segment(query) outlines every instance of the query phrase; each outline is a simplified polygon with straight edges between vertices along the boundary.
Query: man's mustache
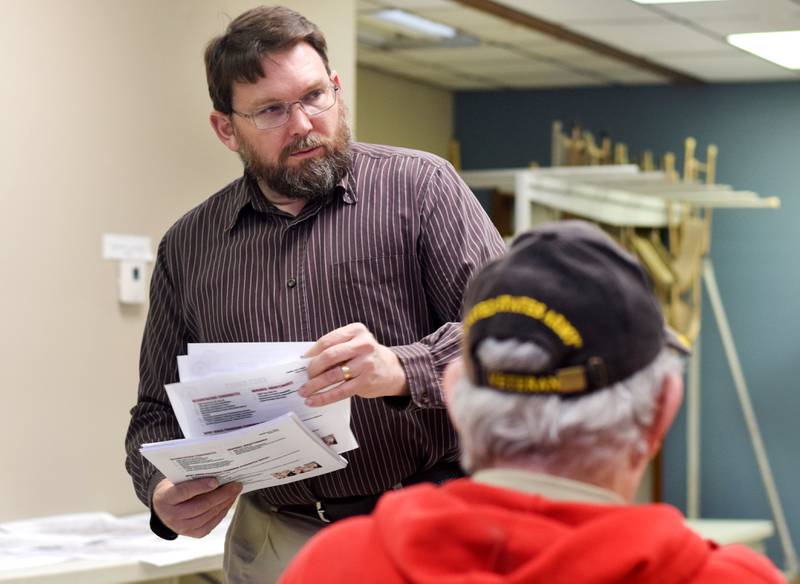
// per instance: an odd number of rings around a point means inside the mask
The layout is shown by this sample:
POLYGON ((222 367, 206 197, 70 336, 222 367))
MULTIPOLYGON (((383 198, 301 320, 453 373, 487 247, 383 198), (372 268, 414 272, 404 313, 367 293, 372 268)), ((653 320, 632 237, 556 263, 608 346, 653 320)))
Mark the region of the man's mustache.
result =
POLYGON ((323 147, 327 150, 329 150, 329 146, 328 141, 321 137, 309 135, 303 138, 298 139, 283 148, 280 155, 280 159, 281 163, 286 163, 289 157, 295 153, 319 147, 323 147))

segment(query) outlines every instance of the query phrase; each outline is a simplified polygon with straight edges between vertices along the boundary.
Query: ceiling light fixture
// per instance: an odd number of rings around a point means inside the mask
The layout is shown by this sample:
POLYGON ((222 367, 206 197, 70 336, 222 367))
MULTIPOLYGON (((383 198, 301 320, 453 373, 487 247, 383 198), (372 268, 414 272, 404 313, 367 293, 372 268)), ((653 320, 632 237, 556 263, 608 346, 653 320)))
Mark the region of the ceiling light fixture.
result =
POLYGON ((386 9, 372 14, 376 18, 409 29, 415 32, 438 38, 455 38, 458 34, 455 28, 439 23, 399 9, 386 9))
POLYGON ((723 0, 632 0, 639 4, 664 4, 685 3, 706 2, 710 2, 721 1, 723 0))
POLYGON ((783 67, 794 70, 800 69, 800 31, 787 31, 737 34, 728 35, 727 40, 730 44, 783 67))

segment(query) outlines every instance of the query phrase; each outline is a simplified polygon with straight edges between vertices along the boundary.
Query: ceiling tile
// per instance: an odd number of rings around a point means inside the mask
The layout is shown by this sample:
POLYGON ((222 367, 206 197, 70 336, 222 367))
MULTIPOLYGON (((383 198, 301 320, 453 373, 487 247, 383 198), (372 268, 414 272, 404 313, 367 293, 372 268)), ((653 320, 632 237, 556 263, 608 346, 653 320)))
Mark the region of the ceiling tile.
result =
POLYGON ((429 9, 431 10, 456 8, 458 6, 449 0, 374 0, 375 4, 380 4, 387 8, 398 8, 416 12, 423 9, 429 9))
POLYGON ((651 54, 651 59, 662 63, 674 58, 687 59, 710 57, 720 58, 725 57, 731 57, 729 58, 739 57, 745 54, 739 49, 731 45, 725 43, 720 45, 716 49, 705 51, 696 51, 692 52, 676 50, 670 50, 651 54))
POLYGON ((428 19, 455 27, 471 35, 488 40, 500 40, 510 42, 545 42, 550 36, 533 30, 526 26, 521 25, 476 9, 465 7, 452 3, 452 8, 441 10, 419 10, 415 12, 428 19))
POLYGON ((367 49, 360 46, 357 52, 357 61, 359 64, 382 65, 405 64, 407 61, 393 52, 378 50, 367 49))
MULTIPOLYGON (((654 5, 639 5, 627 0, 498 0, 503 4, 528 12, 609 45, 710 82, 785 79, 800 79, 800 75, 759 59, 725 43, 724 35, 741 32, 800 29, 800 0, 727 0, 719 2, 654 5)), ((455 27, 480 38, 483 43, 471 47, 385 51, 367 50, 359 44, 358 62, 372 67, 392 70, 407 77, 417 74, 424 82, 444 87, 477 86, 494 83, 506 87, 550 87, 610 83, 637 84, 666 82, 662 77, 584 48, 448 0, 358 0, 360 12, 372 7, 390 6, 403 8, 455 27)))
POLYGON ((405 76, 415 78, 422 82, 452 89, 495 89, 500 87, 500 85, 489 80, 476 79, 472 77, 462 76, 442 70, 416 69, 410 72, 404 72, 405 76))
POLYGON ((477 34, 482 30, 494 27, 506 28, 511 24, 507 19, 500 18, 486 12, 452 3, 450 8, 434 10, 419 10, 415 12, 420 15, 432 20, 439 22, 477 34))
POLYGON ((595 72, 599 71, 618 70, 627 68, 628 66, 621 62, 615 59, 587 51, 582 55, 573 55, 567 58, 556 58, 562 67, 569 66, 578 69, 591 71, 595 72))
POLYGON ((593 86, 604 85, 604 81, 575 73, 564 72, 539 76, 534 75, 522 76, 502 76, 501 80, 505 86, 515 88, 540 88, 573 87, 593 86))
POLYGON ((571 43, 561 41, 554 39, 543 42, 530 44, 526 43, 514 43, 514 45, 527 52, 546 58, 565 58, 578 59, 597 54, 589 50, 571 43))
POLYGON ((546 34, 537 32, 527 27, 516 24, 497 24, 489 26, 470 32, 485 41, 492 42, 517 43, 533 44, 538 43, 546 43, 554 38, 546 34))
POLYGON ((663 59, 664 63, 670 66, 700 77, 710 82, 739 81, 757 81, 792 79, 800 81, 800 74, 783 68, 769 62, 744 53, 732 56, 725 54, 718 56, 693 56, 683 57, 679 56, 663 59))
POLYGON ((641 7, 642 6, 628 0, 502 0, 501 3, 521 11, 530 13, 540 18, 562 24, 577 22, 618 22, 622 20, 635 20, 659 18, 641 7))
POLYGON ((384 72, 415 80, 440 87, 459 88, 481 88, 486 89, 498 87, 498 84, 489 79, 473 76, 461 75, 446 68, 437 68, 426 66, 425 64, 415 65, 409 64, 403 68, 394 67, 391 69, 382 69, 384 72))
POLYGON ((441 63, 494 63, 503 62, 518 57, 506 49, 482 45, 471 47, 447 48, 415 49, 409 49, 395 52, 400 56, 406 56, 416 60, 441 63))
POLYGON ((493 85, 489 85, 465 79, 446 79, 431 80, 431 83, 454 91, 477 90, 494 90, 501 89, 501 86, 493 85))
POLYGON ((623 84, 640 85, 644 84, 651 85, 663 85, 667 83, 664 77, 641 69, 629 67, 624 68, 606 69, 601 72, 602 76, 615 83, 623 84))
POLYGON ((579 25, 574 27, 576 31, 619 48, 627 52, 640 55, 646 55, 669 51, 692 52, 717 49, 725 43, 681 25, 667 21, 655 24, 643 24, 634 26, 622 25, 595 25, 587 26, 579 25))
POLYGON ((726 0, 722 2, 708 2, 664 5, 653 9, 666 16, 691 26, 696 26, 712 35, 724 37, 730 34, 745 32, 761 32, 777 30, 788 30, 800 28, 800 4, 787 0, 726 0))
POLYGON ((521 75, 543 75, 560 73, 564 70, 556 65, 522 59, 515 59, 504 62, 461 64, 451 64, 451 68, 459 73, 474 74, 492 77, 498 75, 508 76, 521 75))
POLYGON ((659 5, 650 8, 655 12, 662 13, 703 25, 708 22, 716 21, 723 22, 727 20, 737 21, 746 18, 756 21, 763 19, 768 21, 786 17, 800 12, 800 6, 790 0, 726 0, 722 2, 709 2, 683 3, 659 5))
POLYGON ((750 12, 729 15, 724 17, 698 20, 697 23, 707 30, 722 37, 732 34, 751 32, 764 32, 800 29, 800 12, 783 15, 767 15, 750 12))
POLYGON ((434 75, 443 71, 443 68, 425 63, 406 60, 397 60, 390 62, 384 62, 383 65, 392 70, 405 74, 412 73, 434 75))
POLYGON ((668 82, 664 77, 623 63, 617 60, 594 53, 584 49, 575 48, 572 52, 566 55, 547 57, 551 60, 542 62, 543 67, 547 65, 560 70, 578 74, 605 83, 624 83, 628 79, 632 83, 653 83, 658 84, 668 82))
POLYGON ((383 6, 374 0, 358 0, 357 5, 357 12, 365 12, 377 10, 381 9, 383 6))

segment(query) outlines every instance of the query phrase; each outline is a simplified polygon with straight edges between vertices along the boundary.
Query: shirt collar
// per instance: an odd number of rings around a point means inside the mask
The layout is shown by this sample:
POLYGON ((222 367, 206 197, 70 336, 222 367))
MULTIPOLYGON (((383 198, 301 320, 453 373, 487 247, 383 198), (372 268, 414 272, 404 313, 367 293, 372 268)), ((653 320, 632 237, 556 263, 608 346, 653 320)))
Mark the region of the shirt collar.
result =
POLYGON ((542 496, 548 499, 555 500, 603 504, 626 504, 624 498, 612 491, 598 486, 557 476, 519 469, 503 468, 494 468, 477 471, 471 478, 476 482, 542 496))
MULTIPOLYGON (((258 211, 265 213, 275 213, 279 210, 265 198, 255 178, 245 171, 243 176, 234 183, 226 214, 226 219, 224 228, 226 232, 232 229, 238 221, 242 210, 248 205, 258 211)), ((352 172, 348 171, 346 175, 334 186, 335 196, 339 196, 345 204, 351 205, 357 203, 357 197, 355 187, 356 182, 352 172)))
POLYGON ((226 232, 230 230, 234 227, 243 208, 251 203, 251 192, 254 186, 257 187, 249 175, 246 173, 233 184, 226 211, 224 230, 226 232))
POLYGON ((337 187, 342 189, 341 197, 344 202, 351 205, 356 203, 358 199, 356 190, 357 182, 352 167, 339 182, 337 187))

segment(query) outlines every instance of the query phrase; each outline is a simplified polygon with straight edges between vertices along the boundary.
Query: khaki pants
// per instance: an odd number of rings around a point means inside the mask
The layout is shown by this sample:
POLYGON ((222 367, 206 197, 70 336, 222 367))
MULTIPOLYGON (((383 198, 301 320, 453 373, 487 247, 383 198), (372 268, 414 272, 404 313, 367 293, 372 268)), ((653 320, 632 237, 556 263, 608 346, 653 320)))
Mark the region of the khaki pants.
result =
POLYGON ((239 497, 234 517, 228 530, 225 547, 224 562, 225 579, 228 584, 270 584, 277 581, 288 564, 303 545, 325 525, 310 519, 276 513, 269 505, 261 501, 253 494, 247 494, 239 497))

